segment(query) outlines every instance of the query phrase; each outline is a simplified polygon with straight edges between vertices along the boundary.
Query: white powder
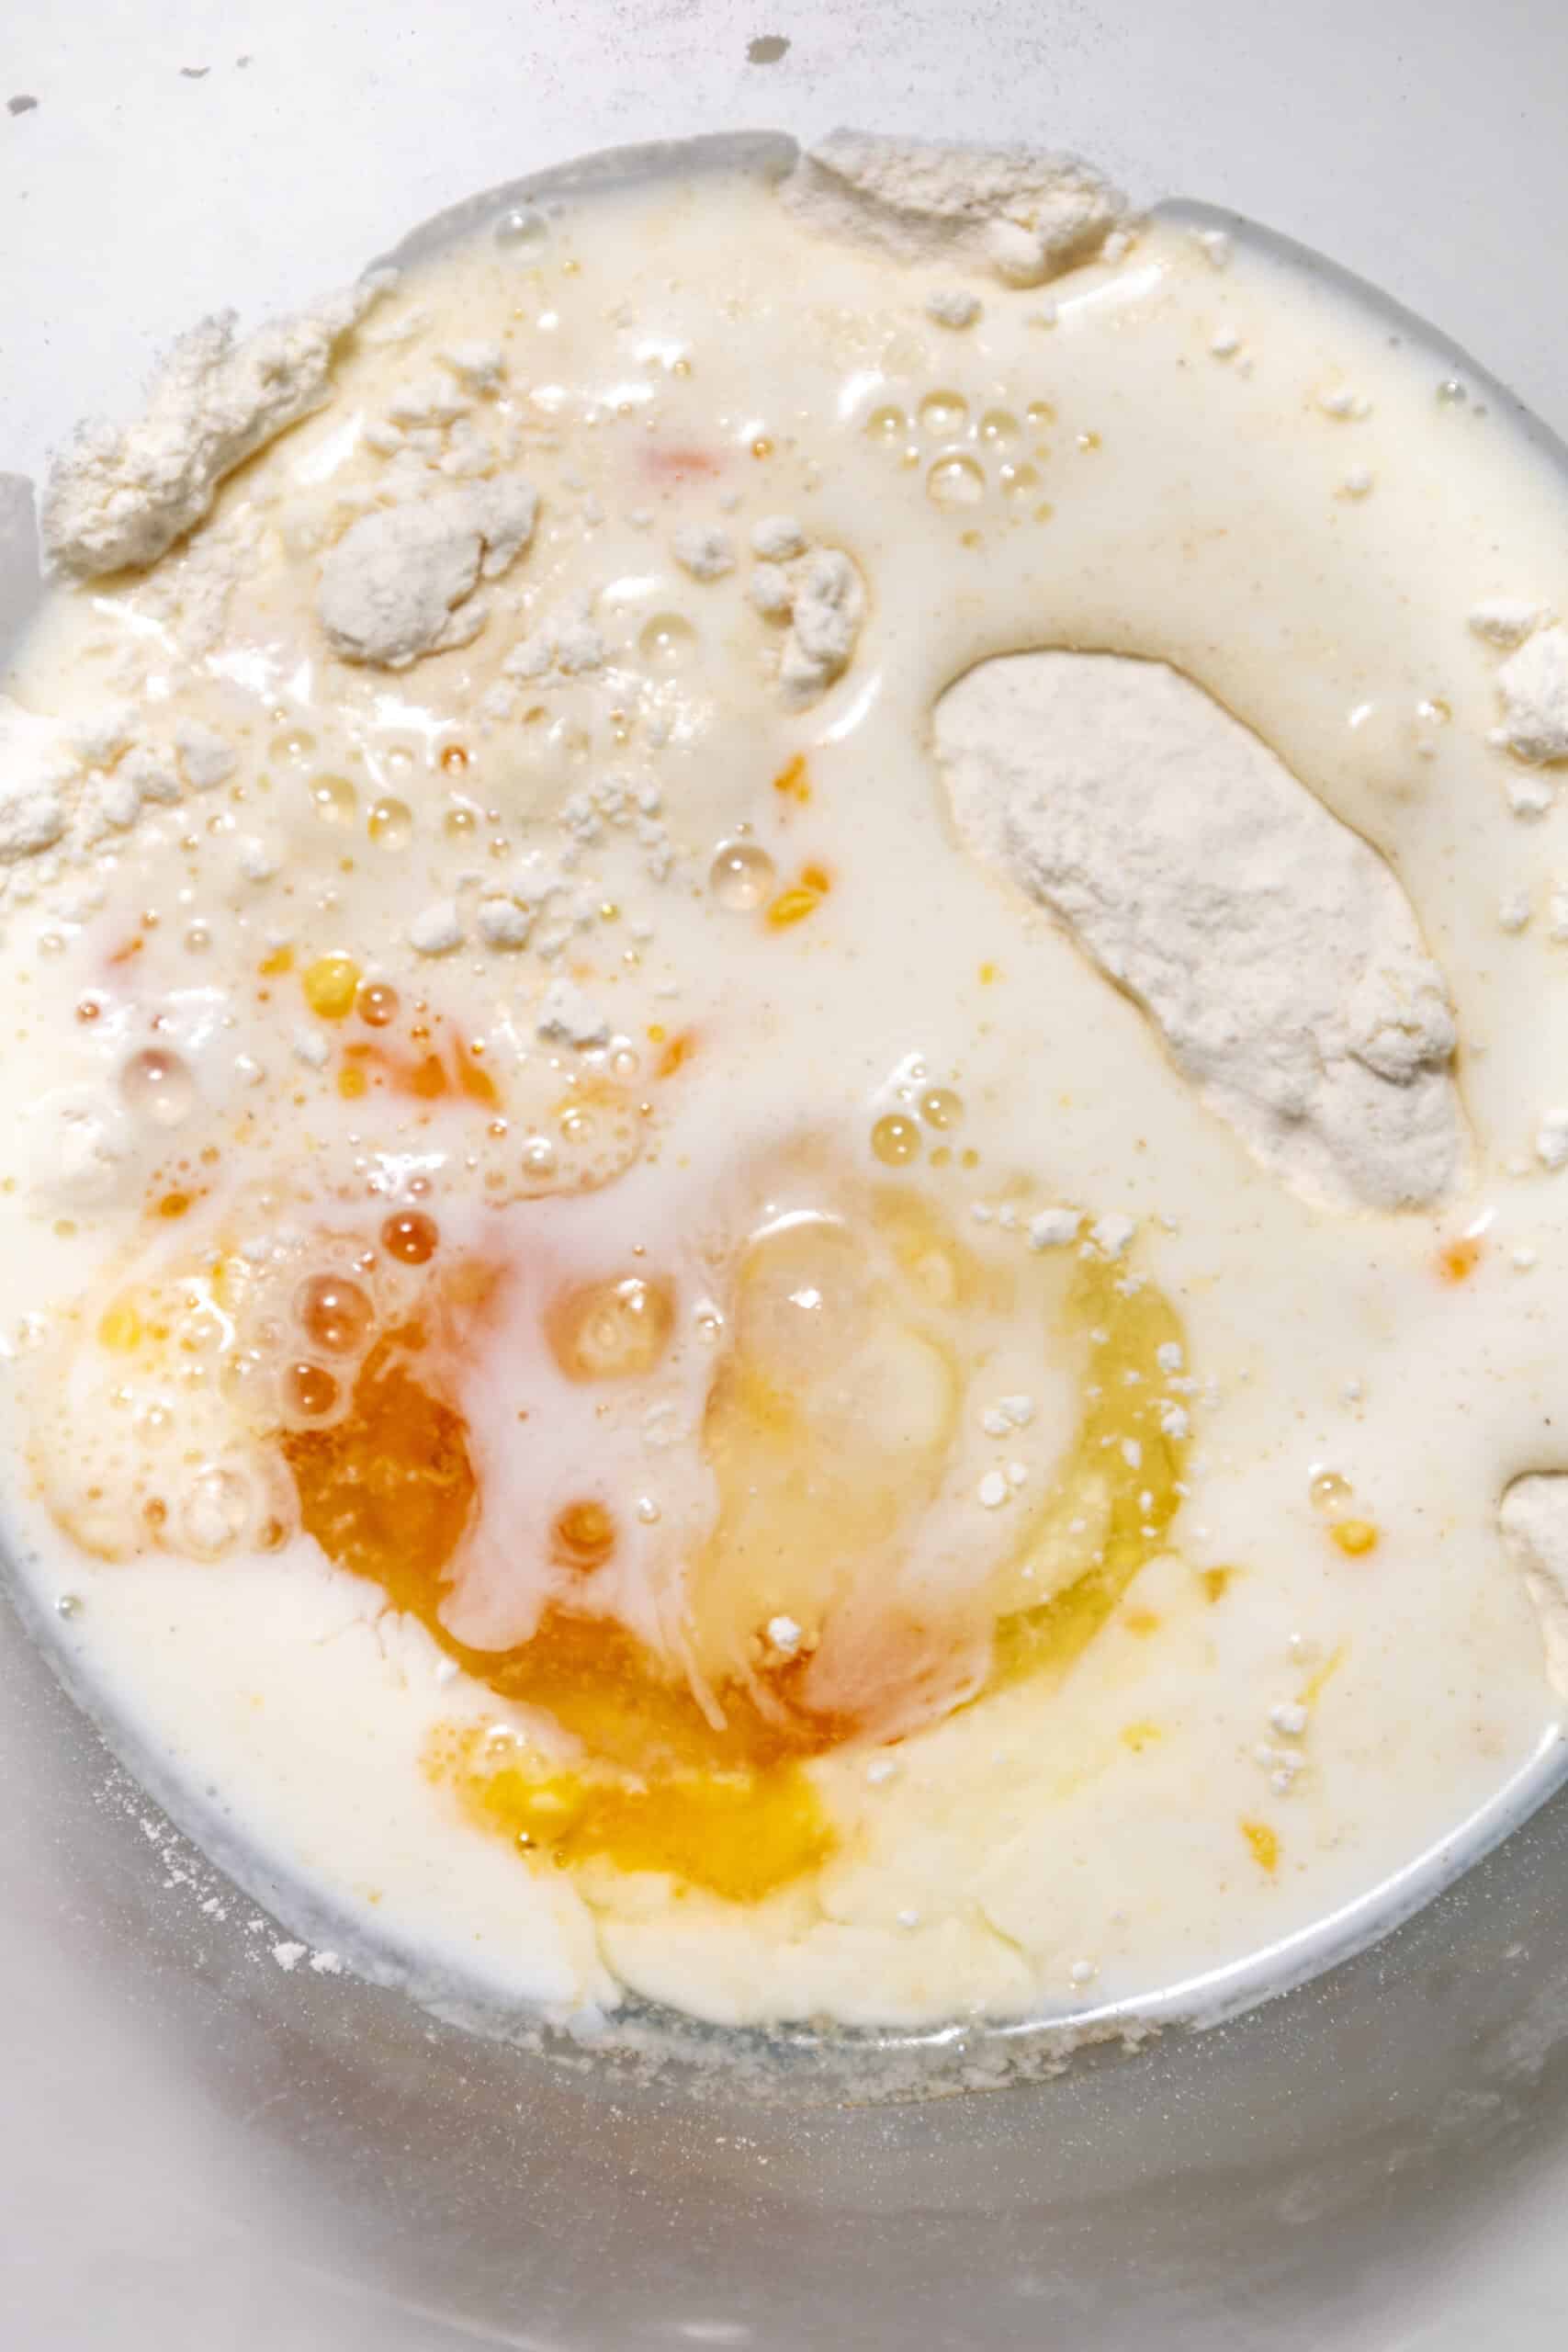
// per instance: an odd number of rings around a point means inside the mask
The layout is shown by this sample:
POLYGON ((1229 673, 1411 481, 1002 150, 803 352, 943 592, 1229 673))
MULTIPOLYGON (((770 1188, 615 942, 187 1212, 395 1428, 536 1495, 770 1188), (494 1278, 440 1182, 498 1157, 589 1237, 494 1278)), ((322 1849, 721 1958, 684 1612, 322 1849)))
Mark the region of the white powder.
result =
POLYGON ((334 650, 344 659, 389 668, 404 668, 421 656, 468 643, 483 626, 487 608, 472 594, 480 580, 502 575, 532 537, 539 502, 532 489, 520 481, 497 481, 446 491, 364 515, 352 526, 324 560, 318 594, 317 613, 334 650))
POLYGON ((461 944, 463 936, 462 924, 456 903, 448 899, 427 905, 411 924, 409 935, 411 944, 419 954, 434 956, 450 953, 461 944))
POLYGON ((536 1017, 536 1031, 541 1039, 569 1043, 579 1049, 605 1045, 610 1033, 609 1023, 599 1008, 574 981, 558 978, 547 989, 536 1017))
POLYGON ((854 653, 864 612, 864 591, 856 567, 842 550, 828 548, 805 557, 791 582, 790 628, 779 670, 784 700, 797 708, 813 700, 844 672, 854 653))
POLYGON ((452 372, 468 392, 479 395, 499 390, 505 377, 504 354, 498 341, 475 339, 436 352, 439 364, 452 372))
POLYGON ((943 288, 935 290, 927 297, 925 306, 926 315, 935 323, 953 331, 962 331, 975 322, 980 315, 982 306, 977 297, 964 288, 943 288))
POLYGON ((570 678, 603 668, 607 650, 603 636, 585 611, 554 616, 512 650, 502 665, 507 675, 544 684, 558 676, 570 678))
POLYGON ((227 780, 237 763, 237 755, 224 739, 200 721, 186 718, 175 728, 175 743, 188 784, 197 791, 209 791, 227 780))
POLYGON ((840 130, 801 156, 781 187, 782 199, 808 228, 874 247, 897 260, 987 267, 1010 285, 1035 286, 1094 254, 1125 213, 1124 200, 1094 169, 1073 158, 1046 156, 1021 146, 986 150, 840 130))
POLYGON ((753 571, 748 592, 754 609, 764 618, 773 620, 788 619, 793 608, 794 592, 789 573, 782 563, 775 561, 758 563, 753 571))
POLYGON ((721 578, 734 569, 736 560, 734 546, 728 536, 721 529, 701 526, 694 526, 676 533, 672 542, 672 550, 676 562, 698 582, 707 582, 721 578))
POLYGON ((1456 1035, 1441 975, 1426 954, 1409 904, 1384 862, 1299 783, 1268 748, 1190 681, 1159 662, 1052 651, 998 658, 979 665, 941 698, 935 712, 936 743, 960 830, 973 850, 1053 910, 1110 978, 1149 1013, 1180 1069, 1263 1161, 1305 1196, 1337 1207, 1404 1208, 1439 1200, 1463 1172, 1465 1135, 1450 1070, 1456 1035))
POLYGON ((265 326, 241 343, 235 340, 236 315, 230 311, 203 322, 177 341, 155 376, 142 416, 121 432, 102 424, 84 425, 53 465, 43 497, 40 522, 45 555, 60 570, 85 577, 152 563, 208 514, 221 480, 284 431, 327 402, 333 354, 340 341, 394 281, 393 273, 378 272, 305 313, 265 326))
POLYGON ((476 918, 478 931, 484 944, 499 951, 515 951, 526 945, 534 920, 532 910, 511 897, 498 896, 481 899, 476 918))
POLYGON ((782 564, 805 553, 807 542, 803 526, 795 517, 788 515, 773 515, 760 519, 751 531, 751 546, 756 555, 770 564, 782 564))
POLYGON ((1503 736, 1508 747, 1523 759, 1542 764, 1568 758, 1568 628, 1558 623, 1531 636, 1498 672, 1497 682, 1504 706, 1503 736))
POLYGON ((1539 1620, 1546 1653, 1548 1676, 1556 1690, 1568 1698, 1568 1476, 1541 1474, 1520 1476, 1507 1487, 1499 1508, 1498 1525, 1506 1556, 1520 1574, 1539 1620))
POLYGON ((1028 1228, 1031 1246, 1036 1250, 1066 1246, 1076 1239, 1081 1221, 1079 1212, 1055 1208, 1040 1212, 1031 1218, 1028 1228))

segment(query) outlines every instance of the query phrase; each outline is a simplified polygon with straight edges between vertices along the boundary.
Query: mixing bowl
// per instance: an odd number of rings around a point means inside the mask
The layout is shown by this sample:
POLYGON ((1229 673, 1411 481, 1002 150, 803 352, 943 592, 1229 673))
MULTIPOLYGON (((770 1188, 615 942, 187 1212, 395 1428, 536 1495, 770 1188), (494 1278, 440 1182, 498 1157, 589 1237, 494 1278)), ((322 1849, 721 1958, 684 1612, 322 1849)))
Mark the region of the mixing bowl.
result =
MULTIPOLYGON (((0 1618, 7 2123, 0 2163, 0 2291, 9 2345, 407 2352, 474 2342, 586 2352, 663 2346, 1005 2347, 1497 2347, 1528 2352, 1562 2340, 1568 2270, 1554 2217, 1568 2186, 1568 1792, 1376 1947, 1227 2024, 1095 2050, 1028 2086, 873 2105, 844 2104, 809 2066, 765 2100, 718 2071, 481 2041, 370 1984, 276 1968, 240 1902, 109 1758, 10 1616, 0 1618)), ((95 7, 13 34, 1 174, 6 226, 0 280, 12 365, 0 390, 0 455, 28 471, 83 404, 126 407, 150 350, 199 311, 233 300, 251 316, 342 279, 434 209, 592 147, 769 121, 807 136, 839 119, 942 135, 1017 136, 1090 153, 1145 201, 1168 194, 1233 207, 1337 256, 1469 345, 1548 421, 1568 425, 1568 313, 1555 295, 1551 241, 1568 194, 1559 117, 1568 77, 1568 17, 1517 0, 1461 22, 1394 0, 1376 13, 1325 0, 1287 19, 1237 6, 909 6, 895 19, 861 0, 746 15, 721 5, 567 6, 524 24, 498 4, 412 14, 279 0, 253 28, 194 1, 181 9, 95 7)), ((0 628, 25 619, 32 582, 26 494, 0 482, 0 628)))

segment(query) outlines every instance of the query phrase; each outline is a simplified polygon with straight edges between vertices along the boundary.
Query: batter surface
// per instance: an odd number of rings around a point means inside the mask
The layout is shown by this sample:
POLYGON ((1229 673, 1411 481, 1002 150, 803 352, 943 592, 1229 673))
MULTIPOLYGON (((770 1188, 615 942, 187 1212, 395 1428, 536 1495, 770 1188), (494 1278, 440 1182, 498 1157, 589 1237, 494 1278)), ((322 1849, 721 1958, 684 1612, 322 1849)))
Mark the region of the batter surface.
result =
POLYGON ((0 1170, 11 1523, 27 1590, 98 1711, 228 1852, 253 1851, 348 1951, 432 1993, 581 2016, 638 1996, 725 2023, 1094 2017, 1295 1973, 1473 1850, 1559 1769, 1562 1641, 1557 1338, 1568 1310, 1568 1036, 1553 773, 1568 750, 1563 484, 1517 428, 1307 266, 1206 224, 1127 220, 1093 174, 842 142, 793 171, 702 172, 512 208, 445 253, 237 351, 221 328, 184 347, 142 426, 77 447, 44 507, 61 582, 6 680, 0 829, 7 1102, 0 1170))

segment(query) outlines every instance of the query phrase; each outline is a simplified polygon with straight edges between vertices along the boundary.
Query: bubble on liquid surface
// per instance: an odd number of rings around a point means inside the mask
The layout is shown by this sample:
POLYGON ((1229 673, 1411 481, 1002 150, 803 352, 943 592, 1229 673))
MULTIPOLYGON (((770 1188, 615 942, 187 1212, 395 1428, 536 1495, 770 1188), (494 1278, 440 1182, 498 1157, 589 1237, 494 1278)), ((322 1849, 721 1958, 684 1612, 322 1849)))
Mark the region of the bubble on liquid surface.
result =
POLYGON ((985 497, 986 482, 981 468, 971 458, 964 456, 953 456, 940 459, 931 468, 927 477, 928 494, 937 505, 946 507, 974 506, 985 497))
POLYGON ((311 778, 310 787, 312 804, 318 816, 324 822, 337 827, 354 824, 356 809, 356 796, 353 784, 343 776, 328 774, 319 774, 311 778))
POLYGON ((543 245, 548 237, 548 224, 543 213, 533 206, 524 205, 508 209, 497 220, 493 232, 494 243, 504 251, 514 254, 525 253, 543 245))
POLYGON ((775 874, 773 860, 759 844, 743 841, 730 841, 720 843, 710 868, 709 885, 717 904, 731 911, 750 911, 762 903, 771 892, 775 874))
POLYGON ((691 658, 696 644, 696 632, 690 622, 678 613, 659 613, 650 617, 639 634, 638 644, 643 658, 651 667, 671 670, 681 667, 691 658))
POLYGON ((876 1121, 871 1131, 871 1147, 874 1156, 886 1166, 903 1166, 919 1158, 921 1147, 921 1138, 917 1123, 903 1114, 890 1114, 876 1121))
POLYGON ((927 434, 945 439, 963 432, 968 422, 968 405, 963 395, 955 391, 939 390, 929 395, 922 402, 919 413, 920 424, 927 434))
POLYGON ((394 797, 383 797, 373 806, 369 813, 367 828, 370 840, 379 847, 389 850, 398 850, 407 846, 412 836, 413 829, 412 814, 407 804, 394 797))
POLYGON ((185 1058, 172 1049, 156 1047, 138 1052, 122 1069, 119 1080, 120 1093, 128 1108, 139 1118, 160 1127, 176 1127, 190 1114, 197 1096, 194 1076, 185 1058))
POLYGON ((294 1303, 298 1321, 311 1344, 333 1355, 354 1354, 367 1341, 375 1313, 370 1298, 359 1285, 335 1273, 312 1275, 300 1285, 294 1303))

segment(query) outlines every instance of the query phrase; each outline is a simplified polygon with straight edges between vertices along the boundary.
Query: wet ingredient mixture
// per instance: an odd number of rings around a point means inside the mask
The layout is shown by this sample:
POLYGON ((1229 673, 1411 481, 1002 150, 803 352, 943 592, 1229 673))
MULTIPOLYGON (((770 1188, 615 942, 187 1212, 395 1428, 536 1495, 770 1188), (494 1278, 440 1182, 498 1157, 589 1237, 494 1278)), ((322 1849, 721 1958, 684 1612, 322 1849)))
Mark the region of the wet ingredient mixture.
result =
POLYGON ((10 1503, 28 1593, 95 1706, 197 1831, 334 1923, 333 1942, 432 1998, 604 2017, 635 1995, 717 2020, 898 2024, 1179 2009, 1295 1973, 1432 1883, 1551 1781, 1561 1749, 1568 1539, 1553 1338, 1568 1299, 1556 764, 1568 756, 1563 488, 1513 424, 1301 262, 1199 220, 1135 220, 1086 167, 840 139, 811 156, 503 208, 482 234, 243 343, 220 321, 179 346, 140 423, 78 439, 42 510, 57 581, 0 706, 0 898, 10 1116, 0 1147, 10 1503))

